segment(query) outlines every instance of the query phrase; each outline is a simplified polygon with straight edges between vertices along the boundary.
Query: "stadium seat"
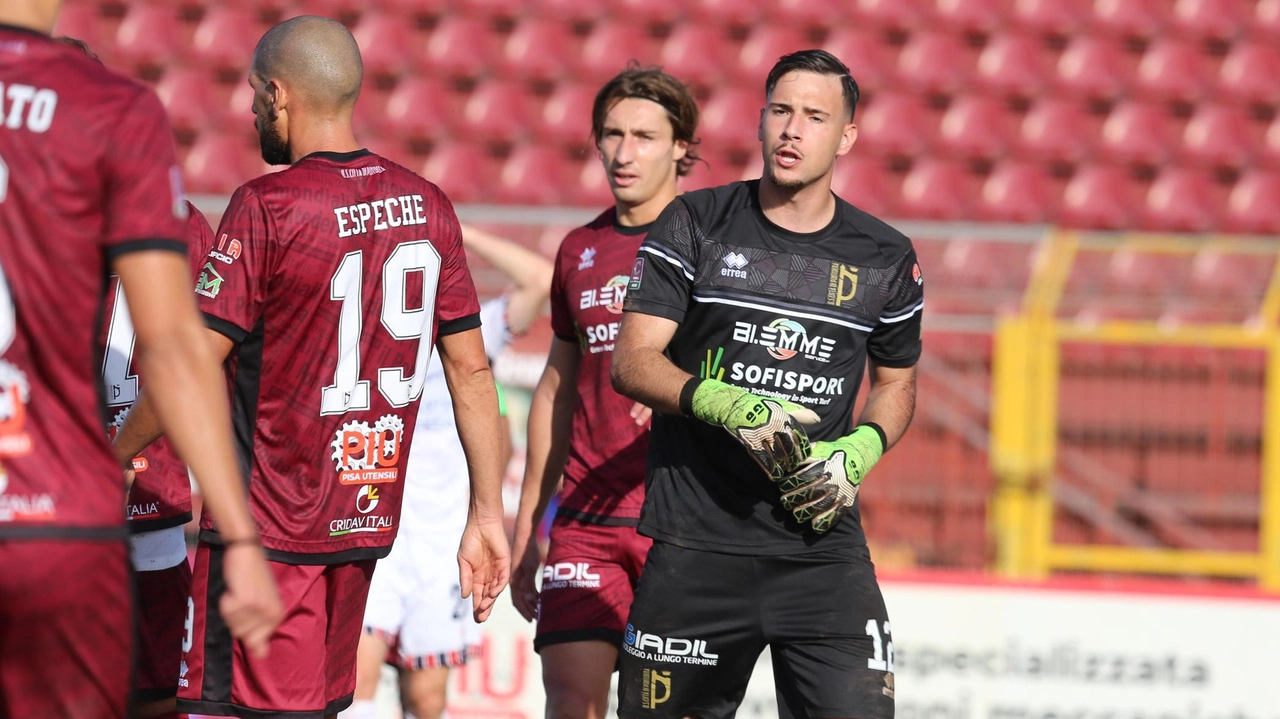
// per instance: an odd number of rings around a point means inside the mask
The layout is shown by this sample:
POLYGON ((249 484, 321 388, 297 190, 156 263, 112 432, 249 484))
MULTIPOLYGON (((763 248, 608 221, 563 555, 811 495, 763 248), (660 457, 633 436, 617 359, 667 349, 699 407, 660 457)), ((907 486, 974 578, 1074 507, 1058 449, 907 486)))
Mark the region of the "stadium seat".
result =
POLYGON ((1011 21, 1018 27, 1033 32, 1054 36, 1064 37, 1074 35, 1084 26, 1090 15, 1089 0, 1018 0, 1014 5, 1011 21))
POLYGON ((542 19, 531 19, 520 23, 505 42, 502 67, 504 76, 525 80, 549 82, 559 79, 576 58, 575 39, 567 26, 560 22, 542 19))
POLYGON ((726 153, 721 153, 709 147, 703 148, 699 147, 699 153, 702 161, 695 163, 688 174, 678 180, 681 191, 690 191, 703 188, 721 186, 738 180, 741 168, 733 163, 730 155, 726 153))
POLYGON ((1014 4, 1013 0, 936 0, 932 20, 934 24, 961 31, 979 33, 989 33, 1000 28, 1005 24, 1014 4))
POLYGON ((864 211, 878 217, 892 216, 896 209, 894 205, 898 194, 892 174, 879 162, 874 159, 854 154, 849 154, 837 160, 832 181, 832 190, 837 196, 864 211))
POLYGON ((1065 188, 1058 221, 1073 227, 1096 229, 1119 229, 1128 226, 1132 220, 1139 196, 1137 187, 1127 170, 1115 166, 1093 165, 1080 169, 1065 188))
POLYGON ((450 10, 478 18, 510 20, 520 17, 525 9, 526 3, 522 0, 451 0, 450 10))
POLYGON ((1193 257, 1185 254, 1144 252, 1121 249, 1111 253, 1107 268, 1106 287, 1108 293, 1121 296, 1144 295, 1170 295, 1183 292, 1189 282, 1192 269, 1193 257))
POLYGON ((1210 175, 1187 168, 1172 167, 1160 173, 1147 192, 1140 222, 1142 229, 1177 232, 1206 232, 1215 226, 1222 203, 1221 193, 1210 175))
POLYGON ((1112 100, 1122 94, 1126 88, 1127 80, 1132 73, 1133 64, 1119 41, 1088 35, 1083 35, 1073 38, 1057 61, 1057 84, 1064 91, 1072 95, 1112 100))
POLYGON ((1280 103, 1280 84, 1275 79, 1280 76, 1280 50, 1272 43, 1253 41, 1236 44, 1231 49, 1221 64, 1218 86, 1223 96, 1234 101, 1252 104, 1272 106, 1280 103))
POLYGON ((725 29, 733 27, 747 27, 753 25, 759 18, 763 4, 754 0, 687 0, 684 4, 685 17, 690 25, 701 25, 714 28, 725 29))
MULTIPOLYGON (((537 0, 531 14, 537 17, 564 21, 571 23, 585 23, 597 21, 606 14, 607 8, 597 0, 537 0)), ((658 1, 648 4, 660 4, 658 1)))
POLYGON ((214 70, 246 72, 250 64, 253 51, 266 28, 262 27, 256 13, 249 10, 214 6, 210 8, 198 25, 192 40, 191 52, 198 61, 214 70))
POLYGON ((573 169, 559 150, 535 145, 521 145, 514 150, 503 165, 494 186, 492 200, 503 203, 537 205, 554 205, 570 194, 567 190, 573 174, 573 169))
POLYGON ((467 203, 491 198, 487 196, 494 184, 495 178, 494 163, 484 149, 478 145, 456 142, 449 142, 434 150, 425 163, 421 175, 440 186, 454 203, 467 203))
POLYGON ((1254 38, 1268 39, 1274 42, 1280 39, 1280 0, 1257 0, 1252 20, 1249 24, 1249 32, 1254 38))
POLYGON ((452 103, 452 94, 449 87, 437 80, 417 77, 403 79, 388 96, 384 108, 375 122, 380 132, 398 141, 409 140, 436 140, 445 136, 447 128, 459 121, 452 103))
POLYGON ((757 130, 764 101, 761 91, 727 88, 718 92, 703 105, 697 134, 708 144, 718 150, 731 149, 749 149, 758 146, 757 130))
POLYGON ((955 34, 931 30, 912 34, 899 54, 897 79, 909 88, 928 93, 952 94, 960 90, 971 76, 974 62, 961 37, 955 34))
POLYGON ((1024 117, 1021 126, 1017 145, 1018 153, 1025 157, 1043 161, 1077 163, 1091 156, 1097 134, 1096 123, 1078 100, 1050 98, 1036 103, 1024 117))
POLYGON ((1261 298, 1273 272, 1273 263, 1259 261, 1258 256, 1225 252, 1207 247, 1194 256, 1188 288, 1192 297, 1234 296, 1248 298, 1261 298))
POLYGON ((653 43, 643 29, 627 22, 603 22, 596 25, 584 41, 579 59, 575 69, 581 79, 593 83, 603 83, 626 67, 629 62, 634 60, 644 64, 653 64, 659 57, 653 43))
POLYGON ((925 152, 936 133, 936 124, 924 102, 919 96, 910 94, 896 94, 885 92, 877 95, 862 114, 857 142, 859 148, 876 154, 914 157, 925 152))
POLYGON ((538 138, 563 146, 583 146, 590 143, 591 117, 595 96, 600 88, 582 83, 561 85, 553 92, 544 105, 536 131, 538 138))
POLYGON ((1060 198, 1051 179, 1042 167, 1026 162, 1011 161, 997 165, 982 186, 977 210, 978 218, 987 221, 1003 222, 1036 223, 1044 222, 1054 216, 1060 198))
MULTIPOLYGON (((845 26, 833 30, 822 44, 822 48, 839 58, 850 70, 861 91, 876 90, 885 86, 892 75, 891 64, 891 56, 881 34, 873 31, 845 26)), ((763 78, 757 82, 757 86, 763 87, 763 78)))
POLYGON ((684 11, 684 4, 679 0, 608 0, 609 16, 620 20, 624 19, 638 28, 648 25, 666 26, 675 23, 682 15, 684 11))
POLYGON ((488 142, 511 143, 521 138, 530 130, 529 119, 535 117, 534 100, 521 85, 508 81, 494 80, 480 84, 466 100, 460 121, 453 129, 471 139, 488 142))
POLYGON ((934 159, 925 159, 916 163, 904 178, 898 208, 905 217, 936 220, 959 220, 970 216, 976 194, 974 181, 961 164, 934 159))
POLYGON ((1167 0, 1095 0, 1090 25, 1092 29, 1120 36, 1145 39, 1156 36, 1166 23, 1170 14, 1167 0))
POLYGON ((1037 97, 1044 91, 1052 72, 1049 53, 1040 38, 1031 35, 1003 34, 991 38, 978 57, 976 83, 982 89, 995 93, 1027 98, 1037 97))
POLYGON ((1205 94, 1209 85, 1213 81, 1214 71, 1210 59, 1199 44, 1190 40, 1162 39, 1151 43, 1138 64, 1134 89, 1138 96, 1152 99, 1177 101, 1191 103, 1199 101, 1205 94))
POLYGON ((666 71, 686 82, 709 87, 717 83, 723 76, 731 58, 730 48, 721 28, 688 23, 679 25, 663 44, 660 54, 661 64, 666 71))
POLYGON ((496 36, 488 21, 470 17, 449 15, 435 27, 426 43, 421 47, 418 61, 420 73, 440 77, 455 79, 474 79, 483 75, 486 69, 495 64, 498 57, 496 36))
POLYGON ((99 52, 103 47, 102 29, 104 24, 104 20, 97 3, 66 3, 59 12, 54 32, 55 35, 71 37, 85 41, 94 52, 99 52))
POLYGON ((450 0, 377 0, 375 7, 380 11, 400 16, 414 26, 423 27, 427 24, 421 20, 440 17, 450 8, 450 0))
POLYGON ((381 13, 371 12, 363 15, 352 32, 359 46, 366 78, 371 78, 383 85, 394 79, 410 67, 414 49, 420 43, 411 26, 402 17, 381 13))
POLYGON ((205 70, 190 68, 174 68, 167 71, 158 83, 155 89, 166 110, 174 130, 180 133, 195 132, 208 128, 222 127, 226 116, 226 102, 228 93, 216 84, 205 70))
POLYGON ((1246 27, 1250 19, 1251 9, 1249 0, 1176 0, 1173 9, 1173 28, 1178 34, 1192 38, 1206 38, 1218 40, 1232 40, 1246 27))
POLYGON ((1280 173, 1256 171, 1243 174, 1229 193, 1224 220, 1224 229, 1230 232, 1256 234, 1280 234, 1280 204, 1275 199, 1280 196, 1280 173))
POLYGON ((791 27, 766 25, 761 25, 752 30, 738 55, 737 62, 733 64, 734 72, 738 83, 745 87, 762 87, 772 66, 784 55, 814 46, 805 33, 791 27))
POLYGON ((770 3, 763 3, 764 21, 769 24, 774 24, 810 28, 832 29, 832 22, 831 9, 829 5, 811 0, 775 0, 770 3))
POLYGON ((938 136, 938 145, 946 154, 963 159, 973 158, 990 159, 1003 155, 1013 134, 1015 122, 1004 101, 969 93, 954 100, 941 119, 938 136))
MULTIPOLYGON (((1221 104, 1210 104, 1199 107, 1191 117, 1183 133, 1180 157, 1185 162, 1202 166, 1240 168, 1249 163, 1255 156, 1262 141, 1262 133, 1247 112, 1236 106, 1221 104)), ((1280 140, 1280 131, 1277 131, 1277 140, 1280 140)))
POLYGON ((1177 134, 1173 125, 1175 120, 1162 105, 1134 100, 1123 102, 1115 106, 1103 124, 1099 152, 1103 158, 1115 162, 1148 165, 1159 165, 1170 157, 1175 146, 1177 134))
POLYGON ((1280 169, 1280 115, 1279 113, 1266 130, 1260 146, 1255 146, 1255 150, 1258 154, 1257 159, 1261 166, 1271 169, 1280 169))
POLYGON ((162 69, 176 59, 183 44, 183 29, 178 8, 164 4, 136 3, 130 6, 116 33, 114 53, 117 61, 134 69, 142 71, 162 69))
POLYGON ((196 141, 186 156, 184 166, 184 177, 187 190, 194 193, 228 193, 259 174, 261 161, 256 149, 244 133, 203 133, 196 141))
POLYGON ((875 27, 894 30, 912 30, 923 24, 931 4, 928 0, 857 0, 857 8, 855 14, 859 21, 865 23, 870 27, 875 27))
POLYGON ((614 200, 601 160, 593 156, 571 168, 570 186, 565 200, 573 205, 587 207, 599 207, 612 204, 614 200))

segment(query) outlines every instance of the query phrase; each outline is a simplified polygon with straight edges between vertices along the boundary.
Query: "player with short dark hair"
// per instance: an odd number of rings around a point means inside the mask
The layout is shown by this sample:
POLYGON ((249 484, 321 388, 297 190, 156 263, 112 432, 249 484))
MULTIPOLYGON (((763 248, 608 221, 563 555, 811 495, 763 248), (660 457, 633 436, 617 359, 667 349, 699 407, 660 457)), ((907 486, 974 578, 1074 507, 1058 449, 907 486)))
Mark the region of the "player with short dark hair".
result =
POLYGON ((592 135, 615 198, 615 206, 565 238, 557 254, 552 285, 552 325, 555 337, 545 370, 535 391, 529 415, 527 461, 514 541, 513 600, 525 619, 537 618, 536 648, 541 655, 548 716, 564 719, 598 719, 605 716, 611 675, 615 667, 627 612, 649 543, 635 531, 643 501, 649 410, 615 392, 609 382, 611 359, 631 267, 638 247, 660 212, 677 194, 677 177, 687 174, 696 160, 698 107, 686 85, 660 70, 630 67, 605 84, 596 96, 591 119, 592 135), (546 562, 541 564, 536 529, 563 476, 563 484, 546 562), (534 587, 541 566, 541 595, 534 587))
MULTIPOLYGON (((194 289, 218 355, 229 360, 237 443, 254 514, 287 610, 280 629, 272 638, 269 662, 247 655, 227 634, 213 609, 222 600, 222 559, 233 549, 220 526, 203 516, 193 584, 194 618, 178 709, 199 714, 315 717, 335 714, 351 704, 362 618, 375 561, 387 555, 398 530, 404 472, 432 348, 436 346, 455 404, 458 429, 471 472, 471 504, 458 555, 462 597, 471 597, 475 619, 483 622, 507 580, 508 550, 502 524, 499 419, 495 389, 480 334, 477 297, 461 246, 459 223, 447 198, 434 184, 360 147, 350 126, 363 75, 359 47, 345 26, 325 18, 301 15, 269 29, 255 48, 249 79, 263 159, 288 168, 250 181, 233 193, 194 289)), ((148 388, 116 438, 117 456, 130 458, 158 435, 148 411, 148 388)))
POLYGON ((882 454, 902 436, 912 418, 923 302, 922 279, 909 238, 830 192, 833 167, 855 141, 856 86, 842 62, 824 51, 810 50, 783 57, 769 75, 759 127, 764 163, 763 178, 686 194, 671 202, 642 246, 632 274, 613 366, 614 387, 654 408, 646 501, 639 530, 654 539, 629 617, 621 658, 620 717, 733 717, 761 650, 770 646, 781 714, 799 717, 890 719, 894 712, 891 630, 859 519, 857 496, 860 483, 882 454), (857 425, 852 421, 856 395, 868 363, 872 387, 857 425))
POLYGON ((43 0, 0 6, 0 73, 6 122, 0 133, 0 567, 0 716, 121 718, 128 704, 133 638, 132 594, 125 519, 126 483, 106 441, 98 333, 107 276, 118 274, 133 318, 140 375, 160 394, 155 409, 205 489, 207 500, 228 537, 242 545, 228 556, 225 575, 231 589, 215 616, 254 651, 261 651, 280 617, 280 606, 260 549, 236 468, 225 396, 218 389, 218 366, 206 342, 191 294, 183 227, 186 211, 170 128, 158 98, 142 85, 109 71, 79 49, 50 38, 60 2, 43 0))

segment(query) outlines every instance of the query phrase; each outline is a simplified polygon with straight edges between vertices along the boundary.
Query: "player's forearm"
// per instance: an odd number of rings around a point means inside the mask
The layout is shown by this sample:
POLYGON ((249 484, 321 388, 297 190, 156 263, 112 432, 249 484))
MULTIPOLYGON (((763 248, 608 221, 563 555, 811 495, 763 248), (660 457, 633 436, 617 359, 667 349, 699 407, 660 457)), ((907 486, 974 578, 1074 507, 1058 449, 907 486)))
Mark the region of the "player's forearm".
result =
POLYGON ((117 460, 121 466, 128 466, 132 459, 163 435, 162 426, 150 399, 150 392, 145 389, 140 392, 138 399, 131 408, 125 422, 118 431, 112 444, 117 460))
POLYGON ((907 370, 894 370, 892 378, 877 377, 878 372, 877 368, 872 368, 872 386, 867 398, 867 402, 858 423, 875 423, 884 431, 886 442, 886 451, 897 443, 905 433, 913 417, 916 397, 916 372, 914 367, 907 370))
POLYGON ((532 532, 558 489, 567 455, 569 438, 572 425, 573 401, 572 389, 549 367, 544 373, 534 393, 528 419, 528 447, 520 502, 516 519, 517 532, 532 532))
POLYGON ((544 299, 549 289, 553 268, 551 262, 540 254, 514 242, 503 239, 470 226, 463 226, 463 241, 465 246, 475 252, 508 277, 516 286, 518 291, 528 288, 546 288, 543 292, 544 299))
POLYGON ((505 468, 501 465, 500 422, 496 390, 492 374, 487 365, 453 377, 449 383, 459 437, 468 465, 471 487, 471 513, 478 519, 501 521, 503 515, 501 487, 505 468))
POLYGON ((681 414, 680 395, 685 385, 692 376, 675 366, 662 351, 651 345, 640 343, 625 343, 620 335, 612 360, 611 381, 616 391, 657 411, 669 414, 681 414))

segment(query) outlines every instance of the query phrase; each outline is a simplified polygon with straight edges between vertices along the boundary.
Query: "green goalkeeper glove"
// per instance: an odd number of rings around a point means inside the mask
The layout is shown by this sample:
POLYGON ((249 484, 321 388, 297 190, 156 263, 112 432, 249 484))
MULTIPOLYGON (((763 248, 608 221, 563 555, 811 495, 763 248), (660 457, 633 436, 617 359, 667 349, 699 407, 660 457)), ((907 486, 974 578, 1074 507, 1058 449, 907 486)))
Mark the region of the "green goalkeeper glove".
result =
POLYGON ((827 533, 854 505, 862 480, 882 456, 886 443, 880 430, 876 426, 864 424, 859 426, 849 435, 831 442, 813 442, 809 458, 798 470, 778 482, 782 495, 782 504, 802 523, 809 523, 817 533, 827 533))
POLYGON ((818 423, 819 417, 815 412, 784 400, 760 397, 738 387, 712 379, 692 379, 683 394, 682 401, 689 414, 707 423, 723 427, 741 443, 772 480, 776 481, 796 470, 809 455, 809 440, 801 425, 818 423), (696 387, 689 397, 689 387, 696 387))

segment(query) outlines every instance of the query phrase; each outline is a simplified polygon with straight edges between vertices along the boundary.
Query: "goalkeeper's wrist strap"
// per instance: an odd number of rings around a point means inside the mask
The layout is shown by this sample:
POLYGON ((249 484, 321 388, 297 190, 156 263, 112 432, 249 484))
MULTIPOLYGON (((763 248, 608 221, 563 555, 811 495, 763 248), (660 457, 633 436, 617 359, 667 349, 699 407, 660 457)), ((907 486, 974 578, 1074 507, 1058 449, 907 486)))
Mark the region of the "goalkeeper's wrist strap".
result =
POLYGON ((694 417, 693 410, 693 401, 694 395, 703 380, 697 377, 691 377, 684 385, 679 396, 678 405, 681 412, 686 416, 694 417))
POLYGON ((887 449, 887 437, 882 427, 873 422, 865 422, 855 427, 855 431, 861 427, 868 427, 874 430, 880 439, 881 445, 881 449, 882 455, 887 449))

